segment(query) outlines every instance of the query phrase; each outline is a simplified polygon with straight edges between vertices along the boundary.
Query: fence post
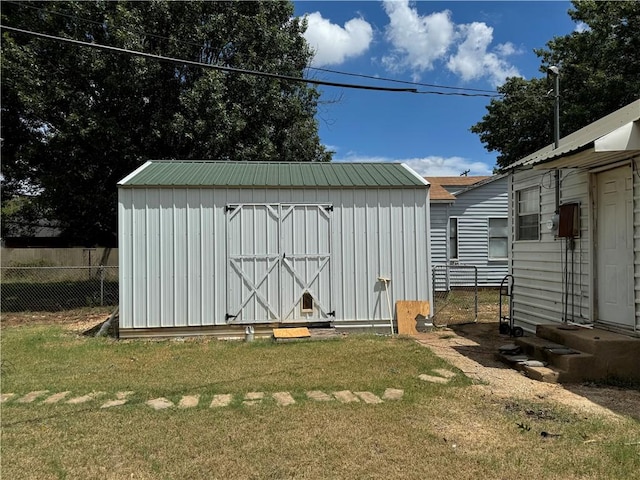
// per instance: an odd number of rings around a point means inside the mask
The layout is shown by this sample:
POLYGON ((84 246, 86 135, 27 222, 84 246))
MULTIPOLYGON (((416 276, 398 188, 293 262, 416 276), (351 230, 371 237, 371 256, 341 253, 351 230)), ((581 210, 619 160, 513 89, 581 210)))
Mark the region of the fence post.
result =
POLYGON ((478 322, 478 270, 477 266, 474 266, 474 274, 475 294, 475 322, 478 322))
POLYGON ((432 269, 432 290, 433 300, 432 298, 433 304, 432 309, 434 310, 433 313, 434 315, 435 313, 436 300, 437 284, 436 285, 437 277, 437 266, 433 266, 432 269))
POLYGON ((104 307, 104 279, 105 281, 104 266, 100 264, 99 270, 100 268, 100 305, 104 307))

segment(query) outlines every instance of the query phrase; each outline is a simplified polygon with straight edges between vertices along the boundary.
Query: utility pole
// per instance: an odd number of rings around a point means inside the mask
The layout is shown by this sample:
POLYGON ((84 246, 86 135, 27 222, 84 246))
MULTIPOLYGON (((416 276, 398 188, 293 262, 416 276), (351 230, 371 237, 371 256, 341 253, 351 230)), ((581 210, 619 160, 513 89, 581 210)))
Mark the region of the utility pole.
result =
MULTIPOLYGON (((559 80, 559 68, 556 66, 549 66, 547 69, 547 74, 553 76, 554 80, 554 150, 559 148, 560 135, 559 114, 560 109, 559 105, 560 103, 559 80)), ((559 215, 560 197, 560 173, 559 169, 556 169, 555 174, 555 214, 559 215)))

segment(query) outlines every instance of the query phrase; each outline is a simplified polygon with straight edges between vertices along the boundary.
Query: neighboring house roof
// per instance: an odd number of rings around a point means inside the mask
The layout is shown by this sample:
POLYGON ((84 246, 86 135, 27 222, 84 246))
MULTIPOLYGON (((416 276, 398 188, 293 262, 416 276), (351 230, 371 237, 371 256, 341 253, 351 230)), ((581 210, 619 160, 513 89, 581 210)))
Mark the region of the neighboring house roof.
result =
MULTIPOLYGON (((636 100, 630 104, 610 114, 567 136, 560 139, 558 148, 554 149, 554 144, 549 145, 526 157, 510 165, 506 169, 510 170, 518 168, 532 168, 545 164, 544 168, 550 168, 549 162, 554 162, 553 168, 561 168, 567 166, 575 166, 575 159, 571 163, 556 162, 564 157, 573 156, 583 151, 590 154, 598 153, 597 159, 592 157, 590 161, 599 163, 619 160, 620 152, 636 151, 640 150, 640 100, 636 100)), ((580 163, 580 167, 586 167, 591 165, 584 163, 580 163)))
POLYGON ((464 190, 469 187, 491 178, 490 176, 454 176, 450 177, 424 177, 431 184, 430 195, 430 201, 454 201, 456 197, 455 194, 459 191, 464 190))
POLYGON ((305 188, 322 187, 356 187, 427 188, 429 183, 404 164, 398 163, 289 162, 267 162, 247 161, 243 162, 209 161, 154 160, 146 163, 119 182, 118 186, 175 186, 202 187, 206 186, 260 188, 270 187, 274 188, 283 187, 305 188))

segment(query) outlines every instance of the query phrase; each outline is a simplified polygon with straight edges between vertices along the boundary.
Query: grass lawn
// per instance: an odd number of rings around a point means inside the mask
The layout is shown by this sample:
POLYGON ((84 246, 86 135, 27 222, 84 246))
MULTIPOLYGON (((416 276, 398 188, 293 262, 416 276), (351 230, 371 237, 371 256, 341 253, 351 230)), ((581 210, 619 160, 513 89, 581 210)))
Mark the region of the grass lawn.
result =
POLYGON ((2 403, 1 474, 6 479, 77 479, 100 478, 192 479, 235 478, 276 479, 289 478, 516 479, 520 478, 605 479, 640 478, 640 423, 632 418, 586 417, 535 398, 528 401, 487 397, 477 393, 469 378, 410 339, 355 334, 336 339, 279 343, 264 340, 248 343, 200 339, 184 341, 120 341, 81 337, 57 325, 10 326, 2 328, 2 393, 16 393, 15 397, 2 403), (376 404, 311 400, 305 392, 367 391, 381 397, 388 387, 405 391, 401 399, 376 404), (96 391, 105 392, 101 399, 79 404, 41 402, 46 396, 31 403, 19 403, 14 399, 36 390, 70 391, 69 397, 96 391), (177 404, 184 395, 200 395, 197 407, 154 410, 144 402, 162 396, 177 404), (457 373, 449 382, 440 385, 417 378, 442 367, 457 373), (120 391, 134 391, 126 404, 101 410, 100 405, 120 391), (233 394, 231 405, 210 409, 211 401, 217 394, 233 394), (279 406, 270 394, 289 391, 296 403, 279 406), (265 392, 265 399, 254 406, 242 404, 248 392, 265 392), (542 431, 561 435, 543 438, 542 431))

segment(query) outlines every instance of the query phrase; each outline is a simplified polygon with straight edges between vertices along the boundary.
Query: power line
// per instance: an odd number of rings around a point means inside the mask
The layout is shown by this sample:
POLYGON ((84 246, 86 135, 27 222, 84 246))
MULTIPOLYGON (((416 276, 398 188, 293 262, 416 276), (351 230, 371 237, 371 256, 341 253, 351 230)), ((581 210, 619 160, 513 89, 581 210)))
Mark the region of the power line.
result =
POLYGON ((483 94, 472 94, 460 92, 452 92, 420 91, 414 88, 397 88, 367 85, 324 81, 271 73, 203 63, 184 59, 180 59, 142 52, 116 47, 94 43, 85 42, 7 26, 0 24, 0 29, 3 29, 15 32, 55 41, 110 51, 118 53, 122 53, 163 61, 185 65, 190 65, 222 71, 258 76, 302 83, 307 83, 317 85, 376 91, 399 92, 419 94, 428 94, 454 96, 479 97, 494 97, 497 95, 483 94))
POLYGON ((422 86, 445 89, 462 90, 476 92, 491 93, 495 95, 499 93, 495 90, 489 90, 472 88, 448 86, 441 85, 407 81, 363 74, 359 74, 317 67, 308 67, 309 69, 331 73, 356 77, 372 79, 405 84, 410 85, 422 86))
POLYGON ((16 28, 0 25, 0 29, 8 30, 60 42, 105 50, 119 53, 123 53, 161 61, 176 63, 184 65, 192 65, 211 69, 271 78, 320 85, 359 89, 396 92, 401 92, 418 93, 417 89, 409 88, 396 88, 349 84, 316 80, 244 69, 203 63, 184 59, 180 59, 126 49, 111 46, 85 42, 16 28))
MULTIPOLYGON (((442 85, 408 81, 383 77, 347 72, 317 67, 308 67, 308 69, 341 75, 357 77, 389 82, 443 89, 470 92, 487 93, 492 95, 474 95, 460 92, 452 95, 473 97, 477 96, 493 98, 503 96, 494 90, 448 86, 442 85)), ((100 26, 105 25, 105 21, 101 22, 70 14, 48 10, 44 8, 25 4, 13 1, 7 1, 10 3, 20 7, 35 10, 54 15, 60 16, 74 20, 78 20, 100 26)), ((145 32, 141 30, 138 33, 146 36, 202 48, 202 45, 197 43, 145 32)), ((414 91, 406 89, 402 89, 398 91, 423 94, 446 95, 451 95, 451 93, 435 91, 414 91)), ((333 85, 333 82, 317 83, 321 81, 307 81, 318 85, 343 86, 346 88, 361 88, 358 86, 348 87, 344 84, 333 85)), ((380 90, 387 91, 396 91, 395 90, 380 88, 380 90)), ((115 23, 114 28, 120 28, 115 23)), ((125 29, 126 33, 132 33, 125 29)), ((208 66, 210 64, 200 64, 208 66)))

